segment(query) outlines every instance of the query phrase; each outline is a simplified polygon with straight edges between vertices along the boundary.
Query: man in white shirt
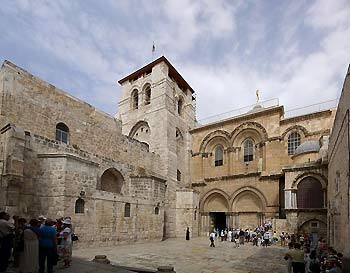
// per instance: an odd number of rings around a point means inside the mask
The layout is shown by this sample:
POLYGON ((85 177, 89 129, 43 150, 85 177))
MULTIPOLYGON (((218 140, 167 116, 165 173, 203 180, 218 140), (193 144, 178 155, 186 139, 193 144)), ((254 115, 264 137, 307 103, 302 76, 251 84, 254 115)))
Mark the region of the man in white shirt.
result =
POLYGON ((215 238, 216 235, 214 231, 213 230, 210 234, 210 243, 211 241, 210 247, 215 247, 215 246, 214 242, 215 238))

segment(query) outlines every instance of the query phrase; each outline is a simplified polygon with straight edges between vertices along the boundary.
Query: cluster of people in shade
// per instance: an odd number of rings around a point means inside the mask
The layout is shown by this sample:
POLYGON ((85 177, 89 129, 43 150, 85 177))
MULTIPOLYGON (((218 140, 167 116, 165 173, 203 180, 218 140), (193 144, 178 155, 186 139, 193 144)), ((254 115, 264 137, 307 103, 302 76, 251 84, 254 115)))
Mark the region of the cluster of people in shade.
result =
POLYGON ((282 232, 279 234, 273 230, 271 223, 266 223, 261 226, 259 226, 254 229, 246 229, 244 230, 240 228, 235 229, 227 228, 220 230, 216 228, 209 234, 210 243, 210 247, 215 247, 215 241, 228 242, 234 242, 234 247, 238 248, 245 244, 251 244, 258 247, 260 246, 265 247, 273 245, 290 248, 283 258, 286 260, 286 273, 343 273, 342 266, 343 254, 336 252, 333 248, 328 246, 325 239, 321 238, 317 239, 313 234, 290 234, 286 232, 282 232))
POLYGON ((47 218, 43 215, 29 220, 15 216, 11 218, 9 214, 5 212, 0 212, 0 272, 7 272, 9 265, 17 272, 24 273, 44 273, 46 268, 47 273, 53 273, 53 267, 57 265, 60 268, 70 267, 72 255, 72 242, 78 239, 73 232, 72 217, 66 217, 54 220, 47 218))

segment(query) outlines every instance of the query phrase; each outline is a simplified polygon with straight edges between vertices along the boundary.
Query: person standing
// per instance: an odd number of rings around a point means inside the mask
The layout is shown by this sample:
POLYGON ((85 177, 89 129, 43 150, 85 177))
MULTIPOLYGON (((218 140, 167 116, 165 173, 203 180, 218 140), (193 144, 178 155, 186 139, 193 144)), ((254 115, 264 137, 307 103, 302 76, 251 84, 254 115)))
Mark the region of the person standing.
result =
POLYGON ((24 245, 23 250, 20 255, 19 266, 20 272, 25 273, 31 273, 39 271, 39 232, 40 232, 39 228, 40 222, 36 219, 31 219, 29 223, 31 225, 23 230, 23 235, 24 245))
POLYGON ((186 240, 190 240, 190 232, 189 227, 187 227, 186 232, 186 240))
POLYGON ((292 262, 293 273, 305 273, 305 272, 304 251, 301 249, 300 250, 301 246, 299 243, 295 243, 297 244, 294 244, 294 249, 291 250, 286 253, 285 257, 289 258, 293 261, 292 262))
POLYGON ((39 252, 39 273, 44 273, 45 269, 45 260, 47 264, 47 273, 52 273, 53 271, 54 257, 57 250, 57 242, 56 229, 51 226, 55 223, 50 219, 46 219, 45 224, 45 225, 40 228, 39 252))
POLYGON ((264 240, 264 246, 267 247, 268 247, 270 239, 270 235, 269 231, 266 231, 264 234, 263 238, 264 240))
POLYGON ((9 222, 10 216, 9 214, 3 211, 1 212, 0 213, 0 272, 5 272, 8 266, 8 261, 11 255, 11 251, 13 246, 14 232, 15 226, 9 222))
POLYGON ((215 247, 215 244, 214 243, 216 234, 214 231, 210 233, 210 243, 211 241, 210 247, 215 247))

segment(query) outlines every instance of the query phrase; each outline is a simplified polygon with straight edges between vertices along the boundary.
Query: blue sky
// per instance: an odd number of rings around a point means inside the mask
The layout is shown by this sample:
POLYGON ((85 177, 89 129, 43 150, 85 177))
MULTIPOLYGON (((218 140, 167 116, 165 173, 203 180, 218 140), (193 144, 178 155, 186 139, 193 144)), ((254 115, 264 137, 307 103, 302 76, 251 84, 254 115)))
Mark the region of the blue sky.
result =
POLYGON ((151 61, 152 41, 156 46, 156 57, 165 55, 197 93, 197 115, 199 119, 255 103, 255 90, 259 88, 261 101, 277 97, 287 110, 339 97, 347 67, 350 62, 350 0, 298 1, 252 1, 235 1, 205 0, 201 1, 173 0, 157 1, 153 0, 135 1, 108 0, 94 1, 90 0, 70 1, 2 0, 0 7, 0 61, 7 59, 58 87, 112 115, 116 113, 120 89, 118 80, 151 61))

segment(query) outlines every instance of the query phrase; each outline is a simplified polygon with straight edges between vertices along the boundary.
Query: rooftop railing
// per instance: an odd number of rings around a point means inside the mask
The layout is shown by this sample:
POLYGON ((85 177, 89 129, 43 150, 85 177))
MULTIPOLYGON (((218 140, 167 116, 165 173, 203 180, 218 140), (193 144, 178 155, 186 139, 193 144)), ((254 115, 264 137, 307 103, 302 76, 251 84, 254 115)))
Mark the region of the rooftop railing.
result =
POLYGON ((319 103, 314 104, 303 107, 292 109, 284 112, 284 119, 310 114, 327 110, 336 108, 338 104, 339 100, 339 98, 331 100, 330 100, 319 103))
MULTIPOLYGON (((234 117, 238 117, 244 115, 254 112, 258 112, 263 111, 269 108, 279 106, 279 100, 276 98, 261 102, 237 109, 216 115, 205 118, 197 121, 195 128, 226 120, 234 117)), ((285 119, 323 111, 336 108, 339 102, 339 98, 330 100, 319 103, 314 104, 303 107, 292 109, 284 112, 284 116, 283 119, 285 119)))
POLYGON ((253 112, 257 112, 265 109, 268 108, 279 106, 279 102, 277 98, 273 98, 275 99, 272 99, 261 102, 240 108, 216 115, 205 118, 197 121, 196 126, 194 127, 199 127, 213 123, 224 120, 239 116, 244 115, 253 110, 253 108, 259 105, 262 107, 260 108, 255 108, 253 112))

